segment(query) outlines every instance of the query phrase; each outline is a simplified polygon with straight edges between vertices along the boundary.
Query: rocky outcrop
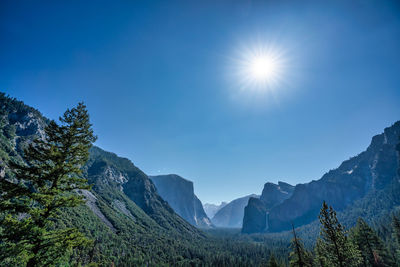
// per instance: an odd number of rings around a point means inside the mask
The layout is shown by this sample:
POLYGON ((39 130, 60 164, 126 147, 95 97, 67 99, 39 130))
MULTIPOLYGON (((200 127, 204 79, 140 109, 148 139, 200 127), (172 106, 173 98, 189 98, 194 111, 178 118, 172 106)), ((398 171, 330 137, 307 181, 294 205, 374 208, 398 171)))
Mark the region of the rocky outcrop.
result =
POLYGON ((240 198, 236 199, 230 202, 225 206, 218 211, 212 219, 212 223, 217 227, 236 228, 241 228, 242 226, 244 214, 244 209, 248 202, 250 198, 257 198, 260 196, 253 194, 240 198))
POLYGON ((156 186, 158 194, 165 200, 166 200, 175 212, 187 221, 193 225, 198 227, 207 228, 212 226, 211 222, 204 210, 201 202, 194 193, 193 182, 185 179, 177 175, 173 174, 168 175, 150 176, 150 178, 156 186))
POLYGON ((280 181, 279 180, 278 184, 271 183, 269 182, 265 184, 261 195, 259 199, 250 198, 249 202, 244 211, 243 225, 242 232, 245 233, 253 233, 266 231, 268 228, 268 222, 267 217, 270 210, 281 203, 292 195, 294 190, 294 186, 280 181))
POLYGON ((10 160, 18 161, 22 160, 21 155, 23 154, 23 150, 34 138, 44 138, 44 129, 49 120, 43 117, 40 112, 33 108, 25 105, 23 102, 7 96, 4 93, 0 92, 0 176, 8 179, 12 176, 7 165, 10 160))
POLYGON ((285 200, 289 198, 292 194, 294 190, 294 186, 291 185, 280 181, 279 180, 278 184, 271 183, 269 182, 264 185, 264 188, 260 197, 260 199, 265 205, 267 209, 268 210, 281 203, 285 200))

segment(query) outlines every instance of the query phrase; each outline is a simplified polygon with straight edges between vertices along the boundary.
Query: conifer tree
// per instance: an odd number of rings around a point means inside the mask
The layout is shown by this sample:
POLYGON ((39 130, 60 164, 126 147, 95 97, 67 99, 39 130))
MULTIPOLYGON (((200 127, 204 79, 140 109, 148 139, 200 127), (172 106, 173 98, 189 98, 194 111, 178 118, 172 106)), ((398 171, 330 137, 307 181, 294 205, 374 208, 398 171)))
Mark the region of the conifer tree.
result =
POLYGON ((305 267, 312 266, 312 257, 310 253, 304 248, 304 244, 302 242, 297 236, 294 227, 292 223, 293 238, 291 242, 291 246, 292 250, 289 255, 290 261, 289 263, 291 267, 292 266, 305 267))
POLYGON ((358 247, 361 252, 362 259, 365 266, 372 266, 376 267, 383 266, 393 266, 394 263, 387 250, 383 242, 376 233, 363 219, 359 218, 356 226, 352 229, 351 234, 352 240, 356 243, 358 247))
POLYGON ((328 265, 327 255, 324 244, 321 238, 319 237, 318 237, 315 245, 314 252, 314 266, 323 267, 329 267, 333 265, 328 265))
POLYGON ((279 265, 274 254, 271 254, 268 262, 267 267, 279 267, 279 265))
POLYGON ((67 207, 74 207, 83 203, 83 197, 77 194, 75 190, 84 189, 89 189, 86 179, 82 178, 82 167, 89 158, 89 150, 96 138, 93 133, 86 107, 83 103, 79 103, 77 107, 66 111, 60 119, 60 126, 55 121, 51 121, 45 129, 45 138, 34 140, 24 151, 24 163, 10 163, 11 169, 15 175, 14 180, 0 179, 0 186, 0 224, 0 237, 2 241, 0 255, 0 261, 12 263, 12 257, 20 263, 25 262, 27 266, 52 266, 58 263, 74 247, 84 245, 89 242, 80 232, 73 228, 59 229, 54 229, 54 221, 59 214, 61 209, 67 207))
POLYGON ((333 208, 328 206, 324 200, 320 213, 319 218, 321 225, 321 229, 320 234, 321 240, 320 247, 321 251, 325 253, 325 255, 327 266, 332 266, 345 267, 358 266, 361 260, 360 252, 352 242, 350 241, 344 228, 339 222, 337 218, 336 213, 333 208))

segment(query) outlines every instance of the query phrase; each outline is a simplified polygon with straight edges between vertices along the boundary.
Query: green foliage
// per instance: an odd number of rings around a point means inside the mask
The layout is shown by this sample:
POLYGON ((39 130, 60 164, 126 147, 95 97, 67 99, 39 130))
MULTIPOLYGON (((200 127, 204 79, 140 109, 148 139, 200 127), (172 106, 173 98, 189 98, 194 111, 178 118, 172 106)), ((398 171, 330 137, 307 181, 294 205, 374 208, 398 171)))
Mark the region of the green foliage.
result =
POLYGON ((398 216, 394 215, 393 216, 393 233, 394 239, 396 243, 397 244, 393 246, 395 251, 396 256, 395 254, 396 259, 400 262, 400 219, 398 216))
POLYGON ((350 230, 350 234, 351 238, 361 252, 362 260, 364 266, 372 266, 376 267, 381 266, 393 266, 394 264, 393 260, 383 242, 376 233, 363 219, 359 218, 356 226, 350 230))
POLYGON ((12 263, 11 257, 17 259, 20 264, 26 261, 27 266, 38 266, 53 265, 64 260, 63 256, 73 248, 90 243, 80 232, 73 228, 54 229, 54 221, 57 217, 57 212, 64 207, 74 207, 83 203, 82 198, 74 192, 78 189, 88 189, 87 180, 81 177, 82 172, 81 168, 87 160, 89 155, 89 149, 95 140, 85 105, 80 103, 77 107, 66 111, 60 119, 61 126, 52 120, 45 129, 45 137, 41 139, 35 139, 24 152, 24 163, 10 161, 9 164, 15 176, 13 179, 0 179, 0 186, 0 206, 1 216, 0 220, 1 232, 1 261, 12 263))
POLYGON ((292 224, 293 238, 291 244, 291 248, 292 250, 289 255, 290 262, 289 260, 289 262, 290 266, 297 267, 305 267, 312 266, 313 258, 311 253, 304 248, 304 245, 300 238, 297 237, 296 232, 293 225, 292 224))
POLYGON ((342 267, 359 266, 361 259, 360 252, 353 243, 349 239, 345 230, 343 226, 339 222, 337 218, 335 210, 324 202, 323 203, 319 217, 321 225, 321 229, 320 236, 321 237, 318 249, 318 253, 320 257, 324 257, 323 261, 329 266, 337 266, 342 267))
POLYGON ((318 236, 314 249, 314 261, 313 259, 314 266, 323 267, 327 266, 331 266, 333 265, 329 265, 327 254, 325 249, 325 245, 323 240, 319 237, 318 236))
POLYGON ((271 255, 268 262, 267 267, 279 267, 280 265, 278 263, 277 259, 276 259, 274 254, 271 254, 271 255))

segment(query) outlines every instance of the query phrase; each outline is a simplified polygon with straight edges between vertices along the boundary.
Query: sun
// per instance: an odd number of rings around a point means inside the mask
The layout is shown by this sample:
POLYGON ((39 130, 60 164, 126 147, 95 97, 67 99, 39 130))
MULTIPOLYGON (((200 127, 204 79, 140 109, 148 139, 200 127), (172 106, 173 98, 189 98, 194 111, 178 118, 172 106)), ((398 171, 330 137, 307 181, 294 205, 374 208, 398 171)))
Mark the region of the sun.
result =
POLYGON ((238 70, 238 74, 241 84, 241 88, 246 89, 252 89, 265 91, 266 90, 272 91, 277 89, 283 80, 285 66, 285 56, 282 50, 277 48, 276 46, 258 44, 258 45, 246 48, 241 51, 237 66, 238 70))
POLYGON ((278 74, 279 70, 279 65, 275 59, 272 56, 268 55, 262 55, 255 57, 250 63, 250 67, 249 71, 255 80, 264 81, 264 82, 272 79, 278 74))

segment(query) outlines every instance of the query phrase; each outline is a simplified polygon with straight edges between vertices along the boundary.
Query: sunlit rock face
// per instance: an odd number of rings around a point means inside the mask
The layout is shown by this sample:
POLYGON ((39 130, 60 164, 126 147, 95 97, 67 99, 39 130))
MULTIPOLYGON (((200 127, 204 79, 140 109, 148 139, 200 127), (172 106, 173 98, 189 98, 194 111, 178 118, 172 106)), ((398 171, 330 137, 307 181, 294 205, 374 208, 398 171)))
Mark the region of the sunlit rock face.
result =
POLYGON ((15 125, 15 129, 16 135, 20 136, 24 136, 37 135, 38 137, 43 139, 45 134, 44 132, 45 122, 42 120, 37 116, 36 116, 34 111, 20 112, 15 111, 15 112, 9 114, 8 118, 10 123, 15 125))
MULTIPOLYGON (((393 125, 385 129, 383 133, 373 137, 371 143, 365 151, 356 156, 345 161, 337 168, 326 173, 321 179, 308 183, 295 185, 293 193, 290 197, 274 207, 268 212, 266 229, 262 230, 253 228, 254 232, 268 231, 273 232, 287 230, 291 228, 292 222, 296 227, 307 224, 317 219, 323 200, 333 206, 335 210, 340 211, 349 207, 356 201, 371 193, 385 188, 397 179, 398 159, 398 154, 395 149, 400 133, 400 122, 397 122, 393 125)), ((274 201, 275 196, 271 196, 274 201)))
POLYGON ((12 175, 8 167, 8 163, 10 159, 21 160, 21 156, 25 147, 36 138, 44 139, 44 129, 49 120, 43 117, 39 111, 31 107, 27 106, 22 102, 6 96, 4 93, 0 92, 0 170, 0 177, 8 179, 12 175))
POLYGON ((210 220, 207 216, 204 210, 201 202, 194 193, 193 182, 187 180, 179 176, 174 174, 166 175, 150 176, 150 178, 156 186, 158 194, 172 207, 175 212, 187 221, 193 225, 198 227, 205 228, 211 227, 212 225, 210 220))
POLYGON ((295 187, 291 185, 283 182, 278 182, 278 184, 270 183, 266 183, 259 199, 250 198, 247 206, 244 211, 243 225, 242 232, 245 233, 253 233, 266 231, 268 228, 268 222, 267 217, 270 210, 292 196, 294 188, 295 187))

